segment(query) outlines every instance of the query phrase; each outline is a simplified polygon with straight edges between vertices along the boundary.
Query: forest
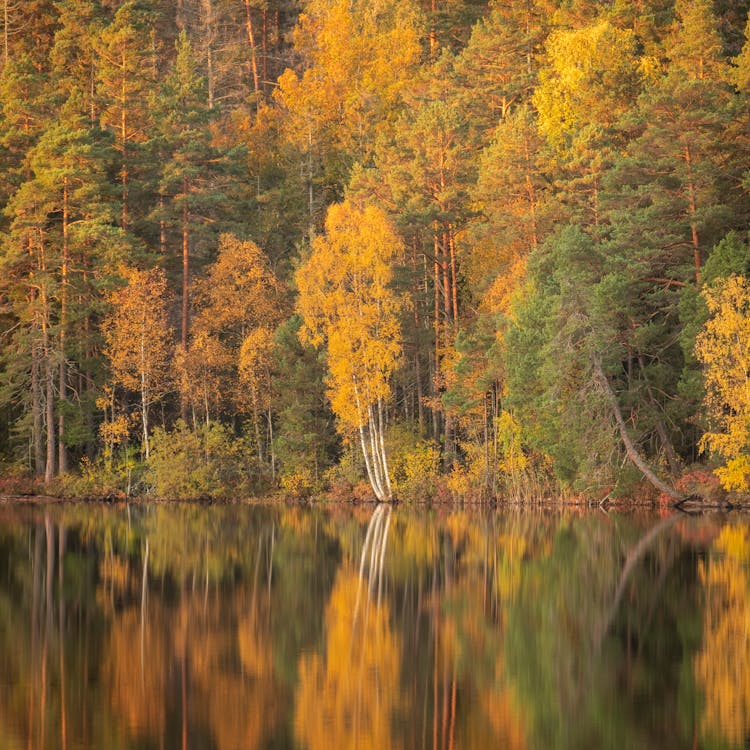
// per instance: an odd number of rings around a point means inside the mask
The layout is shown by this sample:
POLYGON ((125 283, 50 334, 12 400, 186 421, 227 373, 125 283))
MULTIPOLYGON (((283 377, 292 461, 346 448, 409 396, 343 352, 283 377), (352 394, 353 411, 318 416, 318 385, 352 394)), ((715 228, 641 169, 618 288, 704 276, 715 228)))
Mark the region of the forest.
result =
POLYGON ((600 500, 646 492, 670 502, 699 486, 741 497, 750 490, 750 0, 3 0, 0 42, 0 489, 100 497, 228 498, 278 492, 288 496, 417 501, 433 498, 528 501, 557 494, 600 500))

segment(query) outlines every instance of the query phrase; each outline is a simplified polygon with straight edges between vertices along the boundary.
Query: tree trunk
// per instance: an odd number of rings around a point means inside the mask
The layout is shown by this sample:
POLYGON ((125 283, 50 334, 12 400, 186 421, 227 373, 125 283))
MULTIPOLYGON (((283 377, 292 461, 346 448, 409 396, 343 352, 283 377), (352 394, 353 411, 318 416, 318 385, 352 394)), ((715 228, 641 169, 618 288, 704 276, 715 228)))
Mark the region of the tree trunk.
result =
POLYGON ((451 291, 452 313, 452 318, 455 326, 458 322, 458 309, 457 286, 457 265, 455 245, 455 236, 451 227, 447 233, 450 260, 451 276, 451 291))
POLYGON ((262 73, 261 88, 264 98, 267 94, 267 89, 269 84, 268 57, 268 8, 264 5, 262 12, 262 73))
POLYGON ((377 415, 377 419, 379 438, 379 443, 380 459, 386 492, 389 499, 392 497, 392 487, 389 474, 384 435, 386 426, 385 421, 383 400, 379 398, 377 403, 378 407, 377 415))
POLYGON ((3 36, 4 40, 3 61, 3 67, 7 65, 9 58, 9 13, 8 0, 4 0, 3 7, 4 14, 3 19, 3 36))
POLYGON ((58 430, 58 467, 60 474, 68 471, 68 459, 66 447, 64 442, 65 426, 65 409, 67 397, 66 330, 67 325, 68 309, 69 228, 68 179, 63 177, 63 214, 62 232, 63 236, 61 274, 60 299, 60 330, 59 334, 60 348, 59 379, 58 385, 59 395, 58 430))
POLYGON ((259 463, 262 465, 265 460, 263 448, 263 443, 260 428, 260 418, 258 413, 257 400, 254 394, 253 399, 253 410, 252 408, 254 430, 259 463))
POLYGON ((260 96, 260 80, 257 59, 257 54, 252 17, 250 0, 245 0, 246 22, 246 29, 248 42, 250 49, 250 64, 253 81, 253 87, 257 102, 260 96))
POLYGON ((40 345, 36 337, 36 325, 31 346, 31 386, 33 433, 32 437, 34 468, 35 476, 40 477, 45 474, 45 466, 43 424, 44 424, 43 403, 41 384, 41 368, 40 345))
POLYGON ((160 193, 158 201, 159 201, 159 246, 161 255, 166 257, 167 249, 166 221, 164 219, 165 203, 164 196, 160 193))
POLYGON ((214 109, 214 85, 213 46, 213 4, 212 0, 203 0, 205 21, 206 47, 206 58, 208 105, 209 109, 214 109))
POLYGON ((695 277, 696 285, 700 281, 701 257, 696 219, 697 208, 696 193, 692 165, 692 156, 689 144, 686 144, 684 153, 688 174, 688 191, 690 218, 691 238, 693 249, 693 256, 695 272, 695 277))
POLYGON ((44 362, 45 396, 46 450, 46 460, 44 476, 46 484, 51 482, 55 475, 56 444, 54 402, 54 373, 49 326, 49 313, 46 292, 43 287, 40 293, 40 300, 42 304, 42 347, 44 362))
POLYGON ((641 455, 628 435, 627 428, 615 395, 603 370, 600 362, 597 357, 592 357, 595 375, 600 384, 609 403, 629 459, 643 474, 651 484, 676 502, 682 501, 682 496, 672 487, 659 478, 651 469, 641 455))
POLYGON ((383 500, 382 491, 377 482, 370 460, 369 452, 367 446, 367 441, 365 435, 364 426, 360 425, 358 430, 360 439, 360 444, 365 464, 368 479, 377 499, 381 501, 383 500))
MULTIPOLYGON (((189 213, 187 205, 187 182, 186 177, 183 181, 183 192, 186 203, 183 209, 182 226, 182 297, 181 320, 181 342, 184 354, 187 355, 188 349, 189 317, 189 213)), ((182 392, 180 397, 181 417, 187 425, 188 419, 188 397, 182 392)))
POLYGON ((524 135, 524 157, 526 168, 525 178, 527 195, 531 222, 530 229, 530 242, 532 250, 536 250, 538 245, 538 232, 536 210, 536 193, 532 178, 533 171, 530 144, 528 136, 526 131, 524 135))
MULTIPOLYGON (((125 76, 123 75, 121 86, 120 106, 121 108, 120 116, 121 166, 121 198, 122 202, 121 211, 121 226, 126 231, 129 225, 128 204, 128 179, 127 156, 126 152, 127 144, 127 96, 125 87, 126 83, 125 76)), ((126 69, 126 63, 125 54, 123 51, 121 65, 124 72, 126 69)))
POLYGON ((429 36, 430 59, 435 59, 438 51, 438 44, 436 24, 437 10, 436 0, 431 0, 431 20, 429 36))
POLYGON ((141 329, 140 351, 141 361, 140 365, 141 387, 141 403, 142 419, 143 441, 143 448, 145 459, 148 460, 150 454, 149 435, 149 402, 147 381, 145 349, 145 330, 141 329))
MULTIPOLYGON (((183 209, 182 226, 182 297, 181 320, 181 343, 186 354, 188 346, 189 318, 189 222, 189 213, 186 203, 183 209)), ((183 190, 186 199, 187 195, 187 188, 186 179, 183 182, 183 190)))
MULTIPOLYGON (((360 400, 357 383, 355 381, 355 396, 357 411, 360 421, 359 430, 360 443, 370 484, 377 499, 381 502, 391 500, 390 486, 385 484, 383 477, 383 464, 384 452, 378 448, 382 443, 375 434, 376 426, 374 411, 372 406, 365 410, 360 400)), ((387 472, 387 462, 385 468, 387 472)))

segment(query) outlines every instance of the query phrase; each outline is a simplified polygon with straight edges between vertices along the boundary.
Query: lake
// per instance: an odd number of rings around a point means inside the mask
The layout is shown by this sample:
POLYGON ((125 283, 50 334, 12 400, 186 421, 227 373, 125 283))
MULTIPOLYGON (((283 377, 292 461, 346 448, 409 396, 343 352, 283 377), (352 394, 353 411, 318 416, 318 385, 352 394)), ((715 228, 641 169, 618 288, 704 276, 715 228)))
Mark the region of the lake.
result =
POLYGON ((0 504, 0 748, 251 750, 293 748, 321 749, 624 748, 747 747, 750 740, 750 527, 747 516, 596 512, 554 509, 514 510, 419 509, 340 505, 315 508, 280 505, 39 505, 0 504))

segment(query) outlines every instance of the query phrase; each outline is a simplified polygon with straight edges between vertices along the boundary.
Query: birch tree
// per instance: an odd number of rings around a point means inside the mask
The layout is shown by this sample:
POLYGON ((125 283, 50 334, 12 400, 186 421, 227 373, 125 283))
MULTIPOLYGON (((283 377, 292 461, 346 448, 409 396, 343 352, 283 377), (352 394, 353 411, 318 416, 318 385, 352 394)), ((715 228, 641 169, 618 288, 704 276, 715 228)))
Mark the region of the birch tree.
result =
POLYGON ((139 394, 142 430, 143 453, 145 458, 149 458, 149 418, 150 408, 168 393, 172 386, 171 362, 172 334, 167 322, 167 288, 165 274, 159 269, 142 271, 137 269, 125 269, 126 286, 110 295, 113 310, 103 324, 106 343, 106 352, 111 364, 114 380, 126 389, 139 394))
POLYGON ((403 243, 383 211, 373 206, 361 208, 348 201, 329 207, 324 235, 314 239, 310 257, 297 272, 296 281, 299 292, 298 308, 304 320, 301 337, 318 346, 325 344, 328 358, 328 395, 342 434, 356 434, 364 457, 368 478, 378 501, 389 501, 392 495, 385 444, 386 404, 391 392, 390 379, 401 353, 399 315, 401 303, 391 288, 392 264, 404 251, 403 243))
POLYGON ((701 446, 726 460, 726 465, 716 470, 723 486, 729 490, 747 491, 750 477, 750 343, 750 284, 745 277, 733 275, 702 291, 711 316, 696 340, 695 352, 702 365, 706 394, 703 403, 709 420, 709 429, 702 438, 701 446))

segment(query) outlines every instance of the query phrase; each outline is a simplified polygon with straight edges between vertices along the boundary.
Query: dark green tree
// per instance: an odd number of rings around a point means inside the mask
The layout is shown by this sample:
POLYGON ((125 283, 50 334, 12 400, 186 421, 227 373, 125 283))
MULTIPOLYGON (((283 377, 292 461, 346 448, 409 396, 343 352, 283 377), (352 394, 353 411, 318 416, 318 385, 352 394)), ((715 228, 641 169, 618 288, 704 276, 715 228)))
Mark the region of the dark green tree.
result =
POLYGON ((310 345, 301 345, 298 335, 302 321, 296 314, 280 326, 275 333, 275 363, 273 373, 276 393, 275 408, 277 419, 275 450, 280 463, 280 472, 282 476, 312 468, 313 479, 317 482, 321 480, 323 471, 331 465, 336 458, 338 447, 334 418, 327 399, 325 383, 326 367, 323 354, 310 345))

